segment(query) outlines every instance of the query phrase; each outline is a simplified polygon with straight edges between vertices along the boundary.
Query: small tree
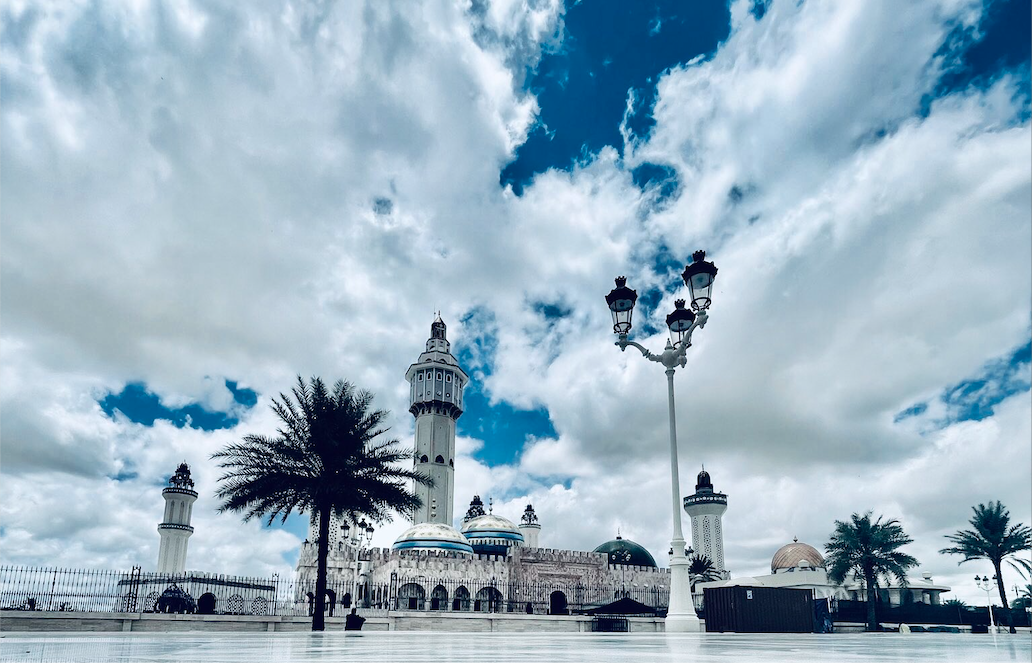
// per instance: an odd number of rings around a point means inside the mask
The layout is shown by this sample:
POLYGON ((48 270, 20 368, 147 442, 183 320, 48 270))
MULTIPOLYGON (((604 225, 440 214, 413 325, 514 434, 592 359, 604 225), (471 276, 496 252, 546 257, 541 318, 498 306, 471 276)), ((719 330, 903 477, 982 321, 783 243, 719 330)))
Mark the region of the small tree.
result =
POLYGON ((426 475, 400 467, 399 462, 412 458, 412 453, 398 448, 399 441, 379 439, 388 429, 382 425, 388 414, 386 410, 369 411, 373 396, 367 391, 356 391, 352 384, 337 380, 331 393, 317 376, 307 384, 299 375, 297 386, 292 389, 293 399, 282 394, 271 405, 282 424, 276 436, 246 435, 240 443, 230 444, 212 456, 226 472, 219 480, 222 485, 215 495, 224 501, 218 510, 244 512, 243 520, 267 517, 267 526, 280 516, 283 522, 293 511, 312 513, 318 521, 317 570, 312 631, 324 630, 330 514, 356 522, 360 516, 382 523, 392 511, 408 515, 422 504, 410 487, 412 481, 430 486, 431 482, 426 475))
POLYGON ((852 573, 861 578, 866 588, 867 600, 867 630, 878 630, 875 607, 879 577, 894 576, 901 587, 907 587, 907 571, 919 564, 915 558, 897 549, 912 542, 895 519, 882 522, 882 516, 872 522, 871 511, 861 516, 856 513, 852 514, 850 522, 835 521, 835 530, 826 545, 828 576, 833 583, 840 584, 852 573))
POLYGON ((1001 605, 1008 606, 1002 571, 1002 563, 1006 558, 1020 573, 1027 563, 1015 555, 1032 547, 1032 529, 1020 523, 1010 525, 1010 512, 998 501, 972 507, 974 514, 970 520, 973 530, 961 530, 945 537, 956 545, 940 550, 942 554, 964 555, 958 565, 975 559, 986 559, 993 563, 1001 605))
POLYGON ((691 590, 694 592, 696 584, 700 582, 709 582, 721 579, 720 572, 717 570, 708 556, 701 554, 695 554, 690 558, 689 565, 689 573, 691 584, 691 590))

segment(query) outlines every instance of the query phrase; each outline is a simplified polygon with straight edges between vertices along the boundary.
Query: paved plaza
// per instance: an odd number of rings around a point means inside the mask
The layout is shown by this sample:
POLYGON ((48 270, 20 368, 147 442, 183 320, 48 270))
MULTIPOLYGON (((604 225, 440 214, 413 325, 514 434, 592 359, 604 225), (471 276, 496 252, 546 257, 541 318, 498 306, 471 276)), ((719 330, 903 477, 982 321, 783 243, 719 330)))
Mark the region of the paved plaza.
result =
POLYGON ((995 661, 1029 661, 1032 656, 1032 638, 1029 634, 1007 635, 935 634, 845 634, 823 635, 752 634, 536 634, 446 633, 334 633, 314 634, 167 634, 155 635, 9 634, 0 638, 0 658, 6 663, 141 663, 191 661, 238 663, 333 661, 392 663, 484 662, 497 663, 543 661, 558 663, 629 661, 645 663, 773 662, 928 661, 986 662, 995 661))

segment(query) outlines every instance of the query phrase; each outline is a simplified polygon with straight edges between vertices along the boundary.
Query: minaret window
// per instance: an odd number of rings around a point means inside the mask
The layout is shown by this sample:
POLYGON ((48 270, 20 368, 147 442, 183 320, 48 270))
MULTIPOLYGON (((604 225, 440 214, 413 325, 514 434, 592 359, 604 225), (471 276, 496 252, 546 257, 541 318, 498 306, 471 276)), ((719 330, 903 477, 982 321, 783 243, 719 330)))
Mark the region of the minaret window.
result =
POLYGON ((450 383, 452 381, 452 377, 450 373, 446 375, 446 382, 450 383))
POLYGON ((444 460, 443 456, 439 455, 435 458, 435 462, 441 464, 445 463, 444 462, 444 460))
POLYGON ((429 459, 428 460, 428 456, 424 454, 424 455, 421 456, 420 461, 422 463, 427 463, 429 459))

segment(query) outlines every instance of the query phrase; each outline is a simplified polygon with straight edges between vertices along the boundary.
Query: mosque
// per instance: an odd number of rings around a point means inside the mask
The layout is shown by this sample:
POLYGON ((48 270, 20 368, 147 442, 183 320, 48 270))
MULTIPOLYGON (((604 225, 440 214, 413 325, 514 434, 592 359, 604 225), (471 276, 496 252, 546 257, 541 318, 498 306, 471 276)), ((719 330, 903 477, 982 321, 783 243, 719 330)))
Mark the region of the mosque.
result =
MULTIPOLYGON (((454 525, 455 422, 463 414, 463 392, 470 379, 451 352, 445 324, 439 315, 433 322, 426 349, 404 374, 410 385, 410 412, 415 418, 415 468, 435 479, 432 487, 416 486, 423 505, 412 517, 413 525, 399 536, 390 549, 361 549, 361 528, 351 528, 347 536, 339 523, 331 525, 330 556, 328 560, 329 585, 354 588, 356 606, 414 610, 475 611, 559 614, 604 605, 626 596, 654 610, 665 608, 669 592, 670 570, 658 567, 651 553, 639 544, 619 536, 588 552, 542 548, 539 543, 542 526, 531 504, 527 505, 518 525, 486 508, 480 497, 474 495, 458 529, 454 525)), ((316 567, 315 529, 302 547, 296 571, 303 584, 314 583, 316 567)), ((339 597, 340 605, 350 607, 353 603, 350 591, 339 597)), ((709 544, 722 552, 723 543, 709 544)), ((707 537, 720 534, 707 529, 707 537)))

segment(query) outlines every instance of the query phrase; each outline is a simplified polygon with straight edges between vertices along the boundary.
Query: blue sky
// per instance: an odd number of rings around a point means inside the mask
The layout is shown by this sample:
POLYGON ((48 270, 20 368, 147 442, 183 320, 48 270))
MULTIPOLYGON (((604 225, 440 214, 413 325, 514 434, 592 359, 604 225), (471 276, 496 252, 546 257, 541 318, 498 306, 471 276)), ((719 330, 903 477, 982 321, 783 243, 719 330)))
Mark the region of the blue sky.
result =
MULTIPOLYGON (((413 9, 410 3, 339 3, 328 9, 300 2, 284 14, 245 4, 219 9, 192 1, 129 11, 108 2, 56 12, 39 3, 5 7, 0 15, 5 242, 0 247, 3 292, 2 545, 18 559, 39 562, 38 550, 61 550, 65 566, 100 558, 113 568, 151 561, 160 495, 151 490, 187 458, 203 487, 193 551, 223 572, 262 575, 294 559, 306 518, 269 531, 214 512, 211 451, 248 433, 276 430, 267 403, 299 375, 347 378, 374 392, 403 440, 413 427, 401 375, 422 349, 434 309, 442 309, 456 355, 472 377, 458 429, 469 445, 460 453, 456 513, 474 492, 494 496, 498 512, 516 517, 529 500, 548 523, 546 544, 589 549, 619 527, 655 552, 667 547, 666 413, 662 372, 613 346, 603 298, 621 273, 640 294, 633 337, 657 350, 664 341, 663 317, 682 293, 678 275, 694 249, 704 248, 721 269, 712 316, 677 381, 683 473, 693 473, 701 459, 736 506, 725 522, 736 572, 762 570, 772 551, 795 535, 818 545, 833 519, 870 508, 903 518, 937 577, 956 569, 935 555, 941 534, 980 500, 1027 504, 1029 415, 1030 7, 1021 1, 929 0, 901 5, 823 2, 475 2, 413 9), (103 523, 126 536, 115 543, 82 531, 65 540, 39 524, 36 514, 63 513, 58 493, 84 504, 97 499, 103 523), (985 482, 961 480, 985 456, 985 482), (862 476, 896 488, 889 495, 872 491, 862 476), (962 486, 944 496, 925 480, 962 486)), ((385 545, 400 524, 382 526, 385 545)))

